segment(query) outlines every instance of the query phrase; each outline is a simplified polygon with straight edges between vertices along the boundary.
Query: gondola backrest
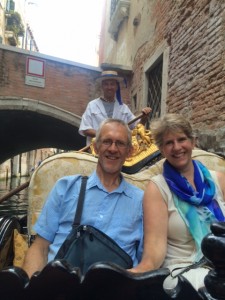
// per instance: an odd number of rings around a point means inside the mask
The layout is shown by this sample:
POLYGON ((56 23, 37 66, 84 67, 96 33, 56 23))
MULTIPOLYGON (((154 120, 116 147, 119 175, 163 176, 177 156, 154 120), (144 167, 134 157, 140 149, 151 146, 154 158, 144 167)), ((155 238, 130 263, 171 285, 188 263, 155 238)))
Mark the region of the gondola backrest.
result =
MULTIPOLYGON (((31 178, 28 196, 29 200, 28 217, 28 231, 29 235, 35 235, 35 233, 32 229, 33 224, 35 223, 40 213, 48 194, 57 180, 63 176, 76 174, 89 175, 96 169, 97 158, 90 154, 77 152, 69 152, 55 155, 43 161, 40 166, 36 169, 31 178)), ((144 190, 146 185, 151 177, 162 172, 163 158, 150 167, 147 167, 139 172, 134 174, 123 174, 126 179, 130 182, 144 190)), ((225 160, 219 156, 199 149, 193 149, 193 158, 199 160, 203 163, 210 169, 225 172, 225 160)))

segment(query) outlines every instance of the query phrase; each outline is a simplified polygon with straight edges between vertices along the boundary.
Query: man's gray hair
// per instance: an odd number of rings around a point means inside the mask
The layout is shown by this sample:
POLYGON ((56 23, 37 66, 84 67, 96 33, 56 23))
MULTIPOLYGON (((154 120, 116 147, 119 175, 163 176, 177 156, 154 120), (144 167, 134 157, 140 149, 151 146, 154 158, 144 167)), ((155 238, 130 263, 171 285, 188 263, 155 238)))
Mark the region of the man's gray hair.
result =
POLYGON ((131 146, 132 144, 132 133, 128 125, 122 120, 118 119, 108 118, 109 119, 105 119, 100 125, 97 131, 96 132, 96 136, 95 141, 97 145, 100 142, 101 134, 102 127, 107 124, 114 123, 121 124, 119 125, 125 126, 123 127, 127 130, 128 142, 128 146, 131 146))

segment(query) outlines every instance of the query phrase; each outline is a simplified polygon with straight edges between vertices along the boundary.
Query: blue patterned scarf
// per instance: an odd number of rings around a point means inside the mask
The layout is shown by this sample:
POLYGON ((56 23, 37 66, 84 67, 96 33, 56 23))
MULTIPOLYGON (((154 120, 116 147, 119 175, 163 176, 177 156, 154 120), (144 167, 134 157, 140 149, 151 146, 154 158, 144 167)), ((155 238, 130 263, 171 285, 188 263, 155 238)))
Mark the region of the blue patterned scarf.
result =
POLYGON ((216 189, 215 184, 208 169, 200 162, 193 160, 194 170, 194 182, 196 187, 196 191, 188 181, 185 177, 184 177, 166 160, 163 167, 163 175, 170 189, 174 195, 174 202, 177 209, 187 226, 196 243, 197 250, 196 261, 202 256, 201 251, 201 242, 204 236, 210 232, 210 226, 213 221, 225 221, 225 219, 216 199, 214 199, 216 189))

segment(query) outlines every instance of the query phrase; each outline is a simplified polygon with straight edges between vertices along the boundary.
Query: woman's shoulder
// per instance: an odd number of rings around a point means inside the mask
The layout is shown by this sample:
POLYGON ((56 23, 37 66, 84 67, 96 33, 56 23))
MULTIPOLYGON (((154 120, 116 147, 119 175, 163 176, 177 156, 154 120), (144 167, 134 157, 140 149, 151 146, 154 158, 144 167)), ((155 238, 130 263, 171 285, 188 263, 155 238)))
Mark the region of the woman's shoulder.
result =
POLYGON ((221 190, 222 190, 223 196, 225 199, 225 173, 218 171, 214 171, 215 175, 216 178, 221 190))
POLYGON ((225 173, 221 172, 222 171, 209 170, 210 173, 213 179, 217 182, 225 181, 225 173))
POLYGON ((215 175, 218 177, 216 178, 220 178, 225 179, 225 172, 224 174, 225 170, 224 169, 224 172, 218 171, 210 171, 216 174, 215 175))
POLYGON ((163 175, 161 174, 157 174, 159 175, 156 175, 151 178, 150 179, 148 186, 148 192, 152 193, 151 192, 152 189, 152 192, 156 189, 154 188, 158 189, 158 190, 160 193, 165 202, 168 203, 172 201, 172 194, 170 189, 163 175))
POLYGON ((166 183, 164 176, 162 174, 158 174, 150 178, 150 182, 152 182, 162 184, 166 183))

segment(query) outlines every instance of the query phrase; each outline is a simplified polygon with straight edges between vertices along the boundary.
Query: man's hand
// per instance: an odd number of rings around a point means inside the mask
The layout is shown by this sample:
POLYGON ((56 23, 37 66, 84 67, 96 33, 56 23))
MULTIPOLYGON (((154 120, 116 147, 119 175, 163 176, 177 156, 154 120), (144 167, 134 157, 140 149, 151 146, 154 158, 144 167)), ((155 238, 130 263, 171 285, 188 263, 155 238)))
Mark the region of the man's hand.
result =
POLYGON ((152 110, 150 107, 146 107, 142 109, 142 113, 146 115, 147 117, 149 115, 152 110))
POLYGON ((146 107, 142 109, 143 116, 142 117, 140 121, 141 124, 145 125, 146 122, 148 118, 150 113, 152 110, 150 107, 146 107))
POLYGON ((92 129, 86 129, 88 130, 84 130, 83 133, 86 137, 87 136, 92 137, 92 138, 96 136, 96 130, 92 129))

